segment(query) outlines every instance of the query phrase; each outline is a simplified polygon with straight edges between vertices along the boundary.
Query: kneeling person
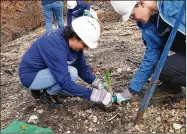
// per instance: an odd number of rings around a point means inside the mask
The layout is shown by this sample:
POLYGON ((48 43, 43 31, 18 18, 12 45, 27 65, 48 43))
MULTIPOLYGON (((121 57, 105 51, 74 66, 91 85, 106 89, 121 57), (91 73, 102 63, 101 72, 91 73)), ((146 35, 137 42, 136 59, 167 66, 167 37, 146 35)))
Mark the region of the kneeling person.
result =
POLYGON ((95 75, 92 72, 90 68, 86 63, 83 51, 84 49, 86 50, 89 48, 97 48, 98 42, 100 35, 100 26, 98 22, 94 19, 90 17, 84 16, 76 19, 72 22, 72 26, 67 26, 64 28, 49 32, 47 32, 42 36, 35 41, 27 51, 22 58, 21 63, 19 69, 19 76, 21 81, 24 86, 31 90, 35 97, 40 96, 45 97, 47 96, 52 98, 57 94, 62 94, 68 96, 76 96, 96 102, 102 103, 107 106, 112 100, 111 94, 106 91, 104 85, 101 80, 97 79, 95 75), (80 85, 75 82, 78 76, 83 79, 86 83, 93 85, 91 86, 95 88, 87 88, 80 85))
MULTIPOLYGON (((173 27, 176 20, 179 15, 183 2, 174 0, 168 1, 161 0, 149 1, 143 1, 139 0, 135 1, 117 1, 111 0, 111 3, 115 11, 121 15, 122 15, 124 21, 127 21, 129 19, 136 21, 138 26, 142 33, 142 38, 146 47, 145 53, 140 65, 133 78, 130 83, 129 88, 120 94, 117 94, 119 100, 128 100, 133 98, 133 94, 140 92, 140 91, 154 72, 155 66, 158 62, 161 56, 163 50, 165 46, 173 27)), ((171 47, 171 51, 175 52, 175 54, 168 56, 161 73, 160 79, 163 83, 162 87, 165 89, 169 87, 173 91, 170 93, 179 93, 182 91, 182 87, 186 87, 186 33, 185 35, 186 27, 186 23, 185 14, 182 18, 175 38, 171 47)))

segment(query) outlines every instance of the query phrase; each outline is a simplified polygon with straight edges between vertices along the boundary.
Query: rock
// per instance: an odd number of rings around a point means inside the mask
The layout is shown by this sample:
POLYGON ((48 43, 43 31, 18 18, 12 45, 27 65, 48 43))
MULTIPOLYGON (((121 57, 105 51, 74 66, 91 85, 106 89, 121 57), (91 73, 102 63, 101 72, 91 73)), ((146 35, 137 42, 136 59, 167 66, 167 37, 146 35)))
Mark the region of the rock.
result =
POLYGON ((33 115, 29 117, 31 118, 30 119, 34 120, 38 119, 38 116, 37 115, 33 115))
POLYGON ((88 118, 90 120, 92 120, 92 116, 93 117, 91 114, 88 118))
POLYGON ((127 101, 126 107, 128 108, 132 108, 131 104, 128 102, 127 101))
POLYGON ((117 130, 113 130, 112 133, 118 133, 118 131, 117 130))
POLYGON ((180 104, 185 105, 185 101, 183 99, 182 101, 181 99, 180 104))
POLYGON ((96 123, 97 121, 97 117, 95 116, 93 116, 93 122, 96 123))
POLYGON ((164 131, 164 127, 162 125, 159 129, 161 133, 162 133, 166 132, 164 131))
POLYGON ((174 123, 173 126, 174 129, 177 130, 182 128, 182 125, 180 124, 174 123))
POLYGON ((64 132, 67 133, 71 133, 71 131, 66 131, 68 132, 64 132))
POLYGON ((40 109, 36 111, 40 114, 42 114, 44 110, 42 109, 40 109))
POLYGON ((38 122, 38 116, 37 115, 34 115, 30 116, 30 117, 28 121, 28 123, 34 123, 34 124, 38 122))
POLYGON ((186 131, 186 129, 185 128, 181 128, 180 132, 183 133, 187 132, 186 131))
POLYGON ((135 128, 137 130, 140 132, 145 132, 144 129, 145 129, 144 125, 140 124, 141 125, 136 125, 135 128))
POLYGON ((173 122, 175 120, 172 118, 170 118, 166 121, 169 123, 173 122))
POLYGON ((176 130, 175 133, 181 133, 180 130, 176 130))
POLYGON ((127 72, 131 71, 131 68, 129 66, 127 69, 127 72))
POLYGON ((118 68, 117 71, 119 73, 123 72, 122 71, 122 68, 118 68))
POLYGON ((96 128, 93 128, 93 132, 95 133, 97 131, 96 128))
POLYGON ((161 117, 159 115, 158 117, 157 115, 156 120, 160 122, 161 121, 161 117))
POLYGON ((89 128, 88 130, 89 132, 93 132, 93 128, 89 128))
POLYGON ((175 131, 172 129, 169 130, 170 133, 174 133, 175 131))

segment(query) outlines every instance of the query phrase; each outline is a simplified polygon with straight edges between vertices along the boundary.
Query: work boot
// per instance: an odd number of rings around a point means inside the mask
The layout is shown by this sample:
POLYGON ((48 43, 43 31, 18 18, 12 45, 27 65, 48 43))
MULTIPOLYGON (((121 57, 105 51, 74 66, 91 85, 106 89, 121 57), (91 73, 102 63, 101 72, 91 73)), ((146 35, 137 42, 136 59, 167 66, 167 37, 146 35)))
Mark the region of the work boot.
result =
POLYGON ((62 103, 62 102, 59 97, 58 95, 49 95, 46 90, 42 90, 40 99, 44 102, 48 104, 50 107, 55 108, 61 105, 62 103))
POLYGON ((170 84, 167 82, 161 82, 156 88, 155 93, 154 91, 153 99, 156 98, 173 97, 171 98, 184 97, 185 95, 185 93, 186 87, 182 86, 178 86, 176 85, 170 84))
POLYGON ((41 95, 41 94, 40 90, 31 90, 31 93, 32 97, 36 98, 34 99, 39 99, 41 95))

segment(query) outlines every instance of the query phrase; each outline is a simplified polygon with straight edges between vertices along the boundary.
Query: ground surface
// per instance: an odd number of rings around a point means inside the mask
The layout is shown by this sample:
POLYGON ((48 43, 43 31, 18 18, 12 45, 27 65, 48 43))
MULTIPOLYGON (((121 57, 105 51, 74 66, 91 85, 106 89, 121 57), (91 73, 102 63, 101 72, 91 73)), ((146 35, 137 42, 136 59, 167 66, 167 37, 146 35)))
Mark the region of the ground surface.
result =
MULTIPOLYGON (((48 127, 57 133, 73 133, 88 132, 92 133, 96 132, 107 133, 115 133, 126 132, 130 133, 135 132, 155 132, 159 133, 166 132, 180 132, 185 133, 186 129, 186 119, 185 110, 186 106, 185 101, 185 97, 173 100, 169 98, 167 98, 157 101, 152 100, 146 112, 142 121, 138 126, 134 127, 133 123, 136 116, 139 105, 139 101, 136 101, 122 105, 114 104, 110 110, 106 110, 95 104, 79 98, 67 98, 63 101, 70 106, 61 107, 54 109, 49 108, 46 104, 34 99, 22 86, 18 77, 18 68, 21 56, 29 47, 31 43, 45 31, 44 28, 40 28, 35 31, 3 46, 1 50, 2 55, 1 60, 1 128, 5 127, 13 120, 19 120, 27 122, 32 115, 36 115, 40 118, 33 124, 43 127, 48 127), (175 130, 173 127, 174 122, 183 126, 179 130, 175 130)), ((124 23, 118 20, 112 19, 103 23, 102 24, 102 32, 99 47, 94 50, 89 50, 85 52, 87 63, 91 65, 95 73, 98 77, 102 77, 104 69, 110 69, 111 71, 112 88, 116 91, 126 89, 128 84, 140 62, 144 52, 144 47, 141 41, 141 35, 135 23, 130 22, 124 23)), ((80 84, 85 84, 81 80, 80 84)))

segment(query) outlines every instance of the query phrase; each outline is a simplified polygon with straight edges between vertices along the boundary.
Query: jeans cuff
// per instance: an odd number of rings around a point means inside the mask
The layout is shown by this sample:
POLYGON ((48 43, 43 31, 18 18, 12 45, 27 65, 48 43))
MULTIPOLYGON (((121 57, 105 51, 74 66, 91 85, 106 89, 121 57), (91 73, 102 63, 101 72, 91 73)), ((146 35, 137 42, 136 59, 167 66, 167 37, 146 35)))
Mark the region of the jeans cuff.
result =
POLYGON ((133 95, 138 93, 138 92, 134 90, 129 87, 128 89, 133 95))

